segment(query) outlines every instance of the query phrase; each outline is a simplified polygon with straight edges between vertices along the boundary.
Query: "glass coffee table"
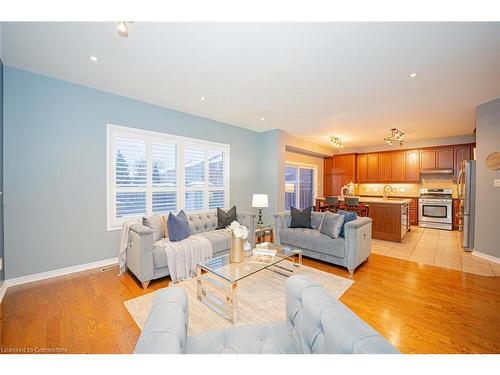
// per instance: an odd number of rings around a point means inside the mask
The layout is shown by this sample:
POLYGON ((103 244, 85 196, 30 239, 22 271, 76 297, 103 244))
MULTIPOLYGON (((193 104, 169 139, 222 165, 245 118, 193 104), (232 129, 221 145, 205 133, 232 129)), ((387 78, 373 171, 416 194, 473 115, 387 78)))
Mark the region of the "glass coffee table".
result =
POLYGON ((294 248, 265 243, 256 246, 253 250, 265 249, 272 250, 276 250, 276 255, 265 260, 265 262, 257 263, 254 256, 245 257, 244 261, 240 263, 230 263, 229 254, 213 258, 209 261, 203 262, 197 264, 197 299, 221 315, 228 320, 234 323, 236 316, 238 282, 245 278, 262 271, 270 271, 278 273, 284 276, 290 276, 299 272, 302 264, 302 251, 294 248))

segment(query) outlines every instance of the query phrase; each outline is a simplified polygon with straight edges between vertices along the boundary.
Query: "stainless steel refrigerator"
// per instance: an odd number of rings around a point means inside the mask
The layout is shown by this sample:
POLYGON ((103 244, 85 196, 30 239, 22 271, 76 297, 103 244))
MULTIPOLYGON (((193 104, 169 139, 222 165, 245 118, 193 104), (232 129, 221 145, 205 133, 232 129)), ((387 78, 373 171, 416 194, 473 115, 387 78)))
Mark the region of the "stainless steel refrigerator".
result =
POLYGON ((476 160, 466 160, 462 162, 457 185, 458 197, 460 201, 460 210, 457 214, 459 219, 459 229, 461 233, 462 245, 465 251, 472 251, 474 248, 474 234, 475 212, 475 186, 476 164, 476 160))

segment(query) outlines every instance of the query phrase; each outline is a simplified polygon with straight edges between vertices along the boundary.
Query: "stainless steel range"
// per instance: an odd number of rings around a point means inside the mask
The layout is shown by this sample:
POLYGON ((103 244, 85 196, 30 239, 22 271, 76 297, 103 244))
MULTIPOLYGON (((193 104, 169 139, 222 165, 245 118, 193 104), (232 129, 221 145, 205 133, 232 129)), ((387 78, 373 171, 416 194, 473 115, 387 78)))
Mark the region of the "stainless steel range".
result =
POLYGON ((452 189, 434 189, 420 188, 419 207, 419 226, 422 227, 452 230, 452 189))

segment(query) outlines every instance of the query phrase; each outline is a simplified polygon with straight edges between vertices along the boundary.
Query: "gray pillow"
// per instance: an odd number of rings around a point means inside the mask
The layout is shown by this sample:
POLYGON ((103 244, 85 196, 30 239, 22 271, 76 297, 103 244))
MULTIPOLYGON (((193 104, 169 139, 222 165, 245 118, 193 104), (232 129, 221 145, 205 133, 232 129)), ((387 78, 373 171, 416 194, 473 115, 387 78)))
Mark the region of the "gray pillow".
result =
POLYGON ((290 207, 291 218, 291 222, 289 226, 289 228, 305 228, 312 229, 311 224, 312 206, 306 208, 302 210, 297 209, 293 207, 290 207))
POLYGON ((217 229, 224 229, 232 223, 232 222, 237 220, 236 210, 236 206, 234 206, 229 210, 227 212, 220 208, 217 208, 217 216, 218 222, 216 230, 217 229))
POLYGON ((143 217, 142 221, 144 226, 148 227, 154 231, 153 236, 153 241, 155 242, 165 237, 164 236, 163 222, 160 215, 156 214, 147 218, 143 217))
POLYGON ((335 239, 339 238, 340 231, 344 222, 344 215, 334 214, 328 211, 325 211, 323 219, 320 228, 320 232, 330 237, 335 239))

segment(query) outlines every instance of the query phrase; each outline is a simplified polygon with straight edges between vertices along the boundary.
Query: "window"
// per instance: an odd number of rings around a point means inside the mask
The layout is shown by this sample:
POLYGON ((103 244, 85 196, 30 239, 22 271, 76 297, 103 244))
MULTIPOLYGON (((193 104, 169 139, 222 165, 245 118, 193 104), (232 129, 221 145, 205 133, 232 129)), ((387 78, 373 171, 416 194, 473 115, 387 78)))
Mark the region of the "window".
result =
POLYGON ((156 213, 165 214, 183 209, 187 211, 200 211, 214 209, 218 207, 227 207, 229 203, 229 145, 220 144, 171 135, 112 125, 108 125, 107 142, 107 186, 108 204, 107 215, 108 230, 118 229, 125 219, 146 216, 156 213))
POLYGON ((314 205, 315 192, 314 188, 316 175, 316 167, 314 166, 287 164, 285 171, 285 210, 289 210, 292 207, 303 209, 314 205))

